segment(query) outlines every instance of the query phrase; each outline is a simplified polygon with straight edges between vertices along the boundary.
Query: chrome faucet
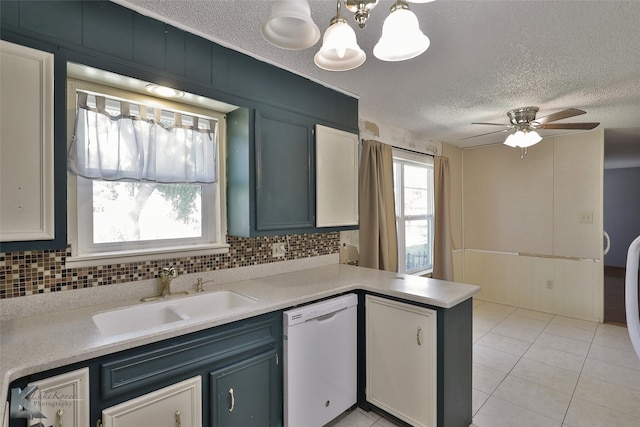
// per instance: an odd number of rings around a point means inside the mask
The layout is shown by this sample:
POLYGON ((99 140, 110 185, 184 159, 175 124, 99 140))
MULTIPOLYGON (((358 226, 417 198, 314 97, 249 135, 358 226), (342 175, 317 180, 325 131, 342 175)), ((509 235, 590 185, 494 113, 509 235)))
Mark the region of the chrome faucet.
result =
POLYGON ((170 287, 171 281, 178 276, 178 272, 176 271, 174 267, 166 267, 161 270, 160 274, 160 278, 162 287, 161 296, 166 297, 172 295, 170 287))
POLYGON ((171 296, 180 295, 187 295, 188 291, 184 291, 173 293, 172 294, 170 286, 172 280, 178 276, 178 271, 173 267, 166 267, 161 269, 160 274, 161 287, 161 291, 160 295, 142 298, 141 301, 146 302, 154 301, 163 298, 167 298, 171 296))

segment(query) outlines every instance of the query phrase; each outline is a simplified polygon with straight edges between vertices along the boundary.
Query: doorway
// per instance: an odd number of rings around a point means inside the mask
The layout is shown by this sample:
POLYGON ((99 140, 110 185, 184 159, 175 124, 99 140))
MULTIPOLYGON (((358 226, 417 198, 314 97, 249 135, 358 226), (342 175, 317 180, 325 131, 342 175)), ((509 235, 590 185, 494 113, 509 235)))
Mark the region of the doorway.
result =
POLYGON ((626 128, 624 129, 605 129, 604 150, 604 229, 608 237, 609 250, 604 257, 604 322, 626 325, 624 282, 626 271, 626 258, 629 245, 640 233, 640 128, 626 128))

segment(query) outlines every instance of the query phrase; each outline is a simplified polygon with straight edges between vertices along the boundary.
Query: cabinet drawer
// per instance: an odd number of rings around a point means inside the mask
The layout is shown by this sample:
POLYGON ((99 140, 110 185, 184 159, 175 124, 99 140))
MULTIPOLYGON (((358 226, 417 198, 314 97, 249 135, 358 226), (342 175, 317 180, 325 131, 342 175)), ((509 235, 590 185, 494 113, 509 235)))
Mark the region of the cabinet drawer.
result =
POLYGON ((178 426, 185 427, 200 427, 202 423, 202 397, 201 376, 193 378, 180 382, 109 408, 104 409, 102 413, 104 427, 137 427, 141 426, 170 427, 178 426))
POLYGON ((199 369, 225 363, 227 359, 260 352, 277 346, 278 326, 279 316, 267 315, 256 320, 252 319, 239 325, 233 324, 196 334, 180 341, 172 341, 154 346, 146 352, 136 348, 100 365, 101 385, 102 398, 106 399, 142 388, 165 383, 173 379, 186 376, 199 369))

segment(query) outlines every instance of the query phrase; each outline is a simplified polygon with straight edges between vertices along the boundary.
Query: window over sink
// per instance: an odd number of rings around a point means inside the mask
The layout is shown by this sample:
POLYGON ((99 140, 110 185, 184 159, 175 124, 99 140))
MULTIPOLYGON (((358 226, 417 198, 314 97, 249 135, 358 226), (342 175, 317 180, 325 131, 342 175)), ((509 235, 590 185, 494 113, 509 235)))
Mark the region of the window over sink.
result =
POLYGON ((99 75, 111 75, 111 79, 103 79, 98 82, 75 77, 68 79, 67 90, 69 142, 68 146, 69 236, 72 255, 67 262, 88 265, 125 257, 129 261, 167 257, 166 253, 197 254, 226 252, 225 155, 226 112, 143 94, 145 82, 120 76, 119 81, 110 73, 98 71, 99 75), (104 80, 130 82, 123 85, 106 85, 104 80))

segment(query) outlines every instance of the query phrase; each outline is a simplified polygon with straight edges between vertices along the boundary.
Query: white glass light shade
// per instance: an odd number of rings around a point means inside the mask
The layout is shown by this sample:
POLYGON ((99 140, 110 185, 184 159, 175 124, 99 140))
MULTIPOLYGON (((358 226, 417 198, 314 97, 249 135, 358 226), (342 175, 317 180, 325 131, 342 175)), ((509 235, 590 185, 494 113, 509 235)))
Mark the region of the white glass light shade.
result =
POLYGON ((524 135, 524 132, 520 131, 516 131, 515 133, 509 135, 504 142, 504 144, 510 147, 514 148, 518 146, 521 139, 524 135))
POLYGON ((314 58, 315 64, 320 68, 331 71, 345 71, 355 69, 364 63, 366 59, 366 53, 357 45, 356 35, 353 29, 343 19, 330 25, 323 36, 323 44, 321 48, 314 58))
POLYGON ((378 59, 386 61, 399 61, 411 59, 421 54, 426 51, 430 44, 429 38, 423 34, 419 27, 419 23, 417 17, 409 9, 398 8, 390 13, 384 22, 382 35, 378 43, 374 46, 373 53, 378 59))
POLYGON ((272 13, 262 27, 262 35, 268 42, 280 48, 292 50, 298 50, 310 47, 317 43, 320 37, 320 30, 311 18, 310 7, 307 0, 278 0, 273 4, 272 13))
POLYGON ((519 130, 514 133, 508 136, 504 142, 505 145, 515 148, 516 147, 526 148, 536 144, 542 140, 542 137, 535 131, 528 131, 526 132, 519 130))
POLYGON ((542 140, 542 138, 537 132, 532 130, 533 131, 530 131, 525 134, 525 138, 522 145, 521 143, 520 145, 521 147, 526 148, 531 146, 534 145, 542 140))

